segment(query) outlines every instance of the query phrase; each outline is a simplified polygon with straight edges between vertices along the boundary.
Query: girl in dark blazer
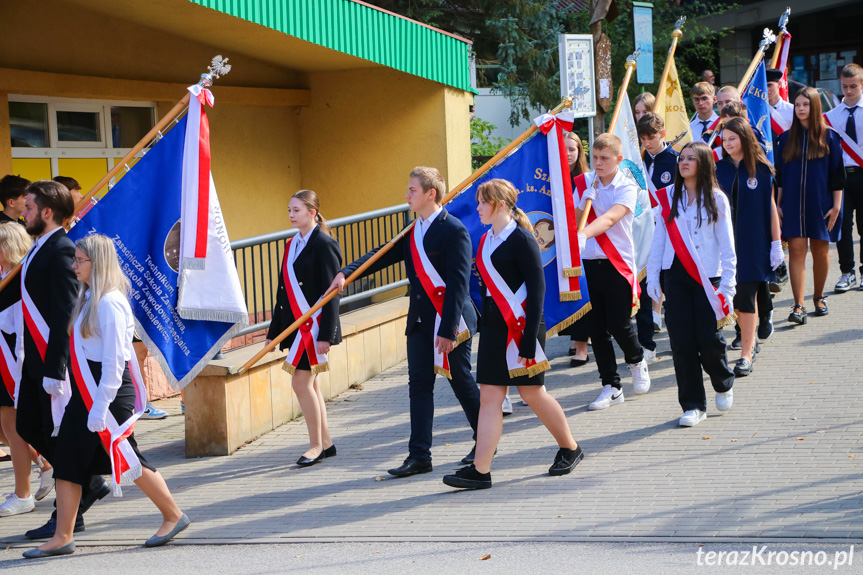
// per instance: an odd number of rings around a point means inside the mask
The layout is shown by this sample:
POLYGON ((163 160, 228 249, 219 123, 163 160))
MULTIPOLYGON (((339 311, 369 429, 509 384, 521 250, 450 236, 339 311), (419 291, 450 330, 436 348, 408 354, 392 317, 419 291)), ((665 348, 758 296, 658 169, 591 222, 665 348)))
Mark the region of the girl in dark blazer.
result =
POLYGON ((443 482, 453 487, 476 489, 491 488, 490 465, 502 433, 502 415, 500 406, 509 385, 516 385, 520 394, 555 438, 560 448, 549 471, 550 476, 568 474, 583 457, 582 451, 573 438, 563 410, 556 400, 545 391, 543 371, 550 368, 544 355, 545 329, 543 315, 545 284, 539 248, 533 234, 532 227, 525 213, 516 207, 517 191, 510 182, 496 178, 480 185, 476 196, 481 223, 493 227, 483 238, 476 259, 482 278, 483 290, 479 348, 477 363, 477 380, 480 384, 481 401, 475 462, 451 475, 444 476, 443 482))
MULTIPOLYGON (((278 290, 266 343, 270 342, 298 318, 323 295, 340 268, 342 259, 339 243, 331 235, 324 219, 320 214, 320 198, 311 190, 301 190, 291 197, 289 207, 291 224, 300 232, 289 240, 280 272, 278 290)), ((327 426, 326 404, 318 382, 317 374, 328 369, 326 356, 331 346, 342 342, 339 320, 339 297, 334 297, 312 318, 317 325, 317 336, 313 339, 312 319, 281 342, 281 349, 289 349, 289 355, 283 367, 293 375, 292 385, 300 403, 309 432, 310 448, 298 459, 297 464, 302 467, 310 466, 337 454, 327 426), (303 346, 303 337, 314 343, 314 357, 310 357, 312 344, 303 346)))

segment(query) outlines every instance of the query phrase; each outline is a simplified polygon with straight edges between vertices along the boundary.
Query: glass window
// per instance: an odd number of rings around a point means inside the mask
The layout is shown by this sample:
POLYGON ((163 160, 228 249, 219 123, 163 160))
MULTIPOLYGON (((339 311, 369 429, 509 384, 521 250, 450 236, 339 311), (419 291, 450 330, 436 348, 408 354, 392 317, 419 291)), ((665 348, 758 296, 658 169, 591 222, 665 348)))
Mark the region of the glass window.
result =
POLYGON ((112 106, 111 111, 111 140, 113 148, 132 148, 145 136, 154 125, 153 108, 137 107, 128 107, 112 106))
POLYGON ((48 124, 47 105, 43 103, 17 102, 9 102, 10 125, 11 131, 11 147, 48 147, 48 124))
POLYGON ((58 110, 56 113, 58 141, 63 142, 90 142, 97 143, 102 142, 100 124, 100 116, 99 112, 90 112, 58 110))

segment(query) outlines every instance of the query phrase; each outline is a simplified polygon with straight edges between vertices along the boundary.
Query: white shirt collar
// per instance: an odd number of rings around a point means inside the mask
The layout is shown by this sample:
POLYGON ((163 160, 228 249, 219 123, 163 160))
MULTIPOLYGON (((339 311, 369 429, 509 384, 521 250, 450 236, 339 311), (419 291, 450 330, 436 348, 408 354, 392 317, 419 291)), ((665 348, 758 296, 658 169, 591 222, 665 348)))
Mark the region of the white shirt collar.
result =
MULTIPOLYGON (((842 106, 847 110, 848 110, 853 106, 849 106, 846 102, 844 97, 839 105, 842 106)), ((859 108, 863 108, 863 98, 861 98, 853 105, 859 108)))
POLYGON ((625 176, 618 166, 616 173, 610 184, 606 186, 602 184, 602 180, 600 178, 598 174, 595 174, 598 189, 610 189, 620 185, 621 181, 625 176))
POLYGON ((428 219, 425 219, 421 216, 419 216, 419 222, 425 227, 431 224, 442 211, 442 206, 439 206, 429 217, 428 219))
POLYGON ((512 218, 509 223, 502 230, 499 235, 495 235, 493 228, 489 230, 489 240, 492 242, 491 245, 493 249, 505 241, 517 227, 517 222, 512 218))
POLYGON ((654 159, 663 152, 664 152, 668 145, 666 142, 663 142, 663 148, 656 154, 655 155, 647 151, 648 155, 653 159, 654 159))
POLYGON ((300 238, 302 239, 304 244, 307 243, 311 235, 317 227, 317 224, 314 224, 307 234, 303 235, 304 234, 299 234, 300 238))
POLYGON ((35 255, 42 246, 46 243, 49 238, 60 230, 63 226, 60 226, 33 241, 33 245, 28 255, 31 259, 35 255))

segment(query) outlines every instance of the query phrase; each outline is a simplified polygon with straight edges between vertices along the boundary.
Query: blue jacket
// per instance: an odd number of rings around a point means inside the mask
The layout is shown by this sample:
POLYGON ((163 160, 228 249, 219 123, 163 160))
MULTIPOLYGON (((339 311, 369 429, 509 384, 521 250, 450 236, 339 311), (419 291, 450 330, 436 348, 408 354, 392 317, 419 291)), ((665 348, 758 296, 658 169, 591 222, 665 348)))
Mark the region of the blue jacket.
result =
POLYGON ((643 153, 643 163, 649 175, 653 166, 652 176, 651 178, 657 190, 661 189, 669 185, 674 183, 676 173, 677 161, 679 154, 668 144, 655 158, 645 151, 643 153))

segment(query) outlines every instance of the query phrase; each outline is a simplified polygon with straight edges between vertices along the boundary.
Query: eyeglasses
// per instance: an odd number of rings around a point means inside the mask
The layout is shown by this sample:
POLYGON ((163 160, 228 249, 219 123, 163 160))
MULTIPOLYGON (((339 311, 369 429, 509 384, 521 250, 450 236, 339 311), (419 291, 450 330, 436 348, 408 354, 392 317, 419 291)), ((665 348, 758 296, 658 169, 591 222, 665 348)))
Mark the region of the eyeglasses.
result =
POLYGON ((686 156, 680 155, 678 158, 678 163, 683 163, 684 161, 695 162, 697 158, 693 155, 686 156))
POLYGON ((90 262, 91 261, 90 259, 80 258, 76 257, 73 262, 79 265, 86 262, 90 262))

